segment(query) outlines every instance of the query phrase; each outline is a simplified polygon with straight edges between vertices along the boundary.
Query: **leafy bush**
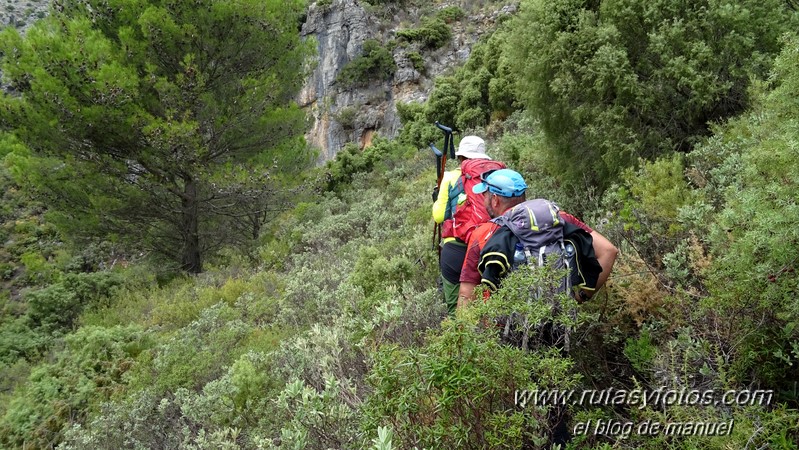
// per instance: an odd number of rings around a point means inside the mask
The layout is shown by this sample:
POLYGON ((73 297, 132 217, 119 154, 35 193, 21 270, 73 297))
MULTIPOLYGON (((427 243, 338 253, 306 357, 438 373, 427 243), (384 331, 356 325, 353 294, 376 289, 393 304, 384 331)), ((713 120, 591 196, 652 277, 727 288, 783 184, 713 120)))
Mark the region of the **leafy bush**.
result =
MULTIPOLYGON (((424 148, 430 143, 441 139, 441 132, 427 121, 427 105, 416 102, 410 102, 408 103, 397 103, 397 112, 402 124, 402 128, 397 140, 402 143, 417 148, 424 148)), ((448 123, 442 119, 440 123, 448 123)))
POLYGON ((25 317, 12 319, 6 318, 0 324, 0 363, 5 364, 12 364, 18 360, 24 358, 30 360, 35 360, 42 350, 44 350, 51 339, 46 333, 39 331, 38 332, 31 328, 25 317))
POLYGON ((684 174, 683 158, 679 153, 660 158, 654 162, 644 162, 638 171, 628 170, 623 174, 624 184, 616 192, 607 194, 605 201, 609 210, 618 212, 612 224, 619 229, 621 234, 630 242, 641 255, 645 261, 659 268, 663 267, 663 259, 669 253, 675 250, 680 242, 687 237, 687 230, 701 224, 688 223, 680 212, 684 208, 695 204, 699 198, 696 192, 691 189, 684 174))
POLYGON ((173 396, 161 397, 151 389, 145 389, 130 396, 124 401, 109 402, 103 405, 102 410, 85 426, 76 425, 66 432, 63 448, 68 449, 99 448, 122 448, 129 446, 140 448, 153 448, 161 446, 206 449, 263 448, 263 433, 259 427, 263 418, 263 412, 272 408, 267 399, 274 388, 270 386, 268 374, 271 368, 265 355, 255 352, 250 352, 243 355, 230 365, 221 377, 204 385, 201 390, 178 389, 173 396))
POLYGON ((6 281, 10 280, 13 276, 16 270, 16 268, 13 264, 4 262, 0 264, 0 280, 6 281))
POLYGON ((56 362, 43 364, 33 370, 25 386, 15 392, 4 415, 0 420, 0 441, 4 446, 45 448, 57 446, 62 439, 65 428, 82 421, 94 407, 114 394, 125 384, 124 374, 132 367, 138 354, 149 345, 146 334, 137 326, 111 328, 91 327, 83 328, 65 338, 65 348, 58 354, 56 362))
POLYGON ((650 333, 647 328, 643 328, 640 335, 637 339, 628 338, 624 350, 625 355, 636 369, 645 374, 650 368, 657 349, 653 344, 650 333))
POLYGON ((722 341, 742 343, 734 361, 734 373, 743 379, 750 378, 774 386, 783 384, 785 379, 796 379, 799 353, 789 342, 796 341, 798 331, 799 311, 793 299, 797 278, 794 266, 799 257, 796 246, 785 244, 799 239, 794 222, 799 219, 799 210, 794 202, 795 190, 798 183, 795 125, 787 118, 799 113, 799 107, 790 93, 799 86, 797 39, 792 37, 775 64, 775 89, 764 98, 762 106, 718 131, 718 139, 711 141, 701 151, 702 155, 719 153, 725 160, 705 174, 710 176, 704 191, 712 204, 720 200, 723 205, 717 217, 709 225, 710 253, 714 260, 707 274, 711 296, 704 304, 703 310, 721 317, 736 318, 722 341), (721 194, 723 199, 713 198, 713 194, 721 194))
POLYGON ((354 144, 348 144, 338 152, 335 159, 327 162, 327 190, 339 190, 352 181, 354 174, 368 172, 374 169, 379 162, 401 157, 407 154, 408 149, 397 143, 376 137, 373 141, 371 146, 361 150, 354 144))
POLYGON ((417 42, 426 48, 433 49, 437 49, 442 47, 450 41, 452 36, 452 32, 445 20, 439 17, 431 18, 427 17, 422 20, 421 25, 416 28, 400 30, 396 33, 397 37, 412 42, 417 42))
POLYGON ((413 274, 413 265, 412 261, 390 253, 393 248, 381 249, 366 246, 361 249, 358 260, 352 273, 351 278, 354 284, 363 289, 364 295, 369 296, 385 286, 393 284, 401 286, 405 280, 409 280, 413 274))
POLYGON ((378 41, 373 39, 368 39, 364 41, 361 55, 355 58, 342 68, 336 78, 337 82, 346 88, 350 88, 368 83, 373 80, 384 80, 392 76, 396 70, 396 65, 390 51, 378 41))
POLYGON ((456 69, 454 76, 440 76, 435 79, 435 86, 425 106, 410 109, 398 108, 403 126, 399 139, 418 147, 424 147, 431 141, 430 132, 425 132, 424 127, 436 121, 464 130, 474 130, 487 125, 491 120, 507 118, 516 108, 515 99, 515 75, 510 71, 509 57, 504 47, 504 41, 507 37, 508 30, 503 27, 473 46, 469 59, 463 67, 456 69))
POLYGON ((340 109, 334 115, 334 119, 345 129, 353 129, 357 118, 358 109, 352 106, 348 106, 340 109))
POLYGON ((764 79, 772 58, 780 49, 778 36, 795 27, 795 14, 782 2, 743 1, 732 5, 721 2, 658 1, 643 3, 627 0, 609 3, 558 0, 523 3, 507 45, 513 72, 517 75, 519 100, 541 120, 541 125, 554 145, 553 152, 568 169, 566 181, 577 184, 586 176, 590 183, 604 188, 624 170, 642 157, 651 160, 675 150, 688 151, 710 132, 708 124, 740 114, 750 104, 747 90, 751 79, 764 79))
POLYGON ((199 318, 180 330, 171 339, 165 340, 157 346, 147 355, 151 362, 135 373, 134 387, 153 387, 157 392, 174 391, 179 388, 196 388, 217 377, 219 373, 232 359, 236 358, 240 342, 252 331, 252 327, 242 322, 238 316, 238 312, 225 304, 220 303, 202 311, 199 318))
POLYGON ((436 12, 436 17, 442 19, 445 23, 449 24, 460 20, 465 16, 465 12, 461 8, 457 6, 448 6, 441 9, 436 12))
POLYGON ((406 56, 411 62, 413 67, 417 72, 424 73, 425 71, 424 59, 423 59, 422 55, 417 52, 409 52, 406 56))
POLYGON ((86 306, 101 307, 103 300, 112 297, 123 281, 120 275, 110 272, 98 272, 86 274, 65 274, 61 281, 39 290, 29 292, 24 296, 28 304, 27 319, 32 327, 42 328, 51 332, 70 327, 86 306))

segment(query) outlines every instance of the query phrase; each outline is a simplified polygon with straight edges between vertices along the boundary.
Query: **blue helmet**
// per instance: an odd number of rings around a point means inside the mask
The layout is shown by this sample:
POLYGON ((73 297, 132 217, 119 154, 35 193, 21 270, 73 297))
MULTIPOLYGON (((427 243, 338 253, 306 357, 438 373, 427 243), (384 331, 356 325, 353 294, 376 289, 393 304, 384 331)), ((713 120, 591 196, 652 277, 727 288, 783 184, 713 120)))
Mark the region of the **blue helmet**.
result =
POLYGON ((517 197, 521 196, 525 193, 527 186, 522 176, 517 172, 510 169, 500 169, 487 172, 481 175, 481 182, 473 187, 473 193, 480 194, 487 191, 505 197, 517 197))

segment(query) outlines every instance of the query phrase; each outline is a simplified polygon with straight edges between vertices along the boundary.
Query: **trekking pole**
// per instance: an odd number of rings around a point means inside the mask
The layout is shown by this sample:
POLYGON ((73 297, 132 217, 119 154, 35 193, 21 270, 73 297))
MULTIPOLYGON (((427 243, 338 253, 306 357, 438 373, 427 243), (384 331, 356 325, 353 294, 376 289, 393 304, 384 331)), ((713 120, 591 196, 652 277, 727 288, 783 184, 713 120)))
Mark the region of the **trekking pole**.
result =
POLYGON ((453 137, 453 133, 457 132, 458 130, 446 126, 436 121, 435 125, 444 132, 445 138, 444 151, 449 153, 450 159, 455 159, 455 150, 453 137))
MULTIPOLYGON (((443 176, 446 160, 446 154, 442 152, 431 143, 429 145, 436 157, 436 162, 437 184, 436 189, 440 192, 440 187, 443 176)), ((440 240, 441 230, 441 224, 437 223, 434 223, 432 242, 432 249, 434 250, 438 248, 440 257, 440 247, 437 245, 440 240)))
MULTIPOLYGON (((441 183, 445 172, 448 153, 451 159, 455 159, 455 151, 453 133, 457 131, 436 121, 435 125, 444 132, 444 151, 439 151, 431 142, 430 146, 436 156, 437 170, 437 190, 440 190, 441 183)), ((432 242, 433 248, 437 248, 440 260, 441 249, 440 245, 442 230, 441 224, 436 223, 434 226, 432 242)))

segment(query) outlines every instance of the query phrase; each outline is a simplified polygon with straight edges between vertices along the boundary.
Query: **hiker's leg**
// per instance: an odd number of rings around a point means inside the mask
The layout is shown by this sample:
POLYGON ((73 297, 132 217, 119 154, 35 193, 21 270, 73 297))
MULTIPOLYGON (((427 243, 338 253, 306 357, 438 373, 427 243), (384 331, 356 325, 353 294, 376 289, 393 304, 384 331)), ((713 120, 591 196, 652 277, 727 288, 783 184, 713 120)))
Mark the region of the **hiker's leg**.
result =
POLYGON ((456 241, 452 241, 443 243, 440 258, 440 265, 445 301, 450 315, 454 315, 456 310, 459 291, 459 281, 461 268, 465 257, 466 249, 466 245, 456 241))
POLYGON ((459 291, 459 284, 454 284, 442 277, 442 279, 445 303, 447 307, 448 313, 450 316, 454 316, 457 306, 458 297, 459 291))

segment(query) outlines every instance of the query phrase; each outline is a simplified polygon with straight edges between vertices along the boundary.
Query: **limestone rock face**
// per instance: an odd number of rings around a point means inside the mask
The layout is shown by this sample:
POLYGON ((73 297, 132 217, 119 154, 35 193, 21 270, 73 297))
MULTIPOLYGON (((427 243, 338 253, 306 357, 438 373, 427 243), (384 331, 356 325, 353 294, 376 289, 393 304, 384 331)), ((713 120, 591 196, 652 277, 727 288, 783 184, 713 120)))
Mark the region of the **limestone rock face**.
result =
MULTIPOLYGON (((425 101, 433 88, 433 78, 462 64, 469 58, 472 47, 482 35, 491 30, 500 16, 515 13, 516 7, 511 5, 495 11, 470 14, 452 25, 453 37, 449 45, 434 51, 421 49, 416 45, 396 45, 392 51, 396 69, 392 80, 375 81, 365 86, 346 88, 336 85, 336 77, 345 65, 360 55, 365 39, 375 39, 386 44, 394 38, 397 30, 419 21, 422 16, 430 13, 430 5, 424 11, 417 7, 405 9, 389 6, 382 10, 362 4, 357 0, 334 0, 311 3, 302 31, 303 37, 315 39, 317 46, 316 63, 299 97, 299 102, 309 113, 311 125, 306 137, 308 143, 320 149, 320 163, 331 158, 346 144, 352 142, 362 147, 368 145, 376 132, 390 138, 396 136, 401 126, 395 105, 400 102, 425 101), (411 53, 422 54, 425 68, 420 72, 409 57, 411 53)), ((452 1, 439 2, 435 7, 460 6, 460 2, 452 1)))
POLYGON ((335 0, 332 5, 324 6, 310 5, 306 21, 303 25, 301 33, 306 38, 313 37, 317 43, 317 57, 316 64, 299 96, 299 102, 302 107, 308 109, 313 118, 313 126, 307 136, 309 143, 323 150, 322 160, 335 156, 325 152, 330 148, 340 149, 348 139, 348 134, 342 125, 330 119, 337 109, 330 106, 328 98, 335 90, 335 80, 340 68, 359 55, 363 43, 369 36, 368 18, 364 9, 353 0, 335 0))

